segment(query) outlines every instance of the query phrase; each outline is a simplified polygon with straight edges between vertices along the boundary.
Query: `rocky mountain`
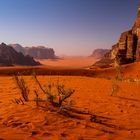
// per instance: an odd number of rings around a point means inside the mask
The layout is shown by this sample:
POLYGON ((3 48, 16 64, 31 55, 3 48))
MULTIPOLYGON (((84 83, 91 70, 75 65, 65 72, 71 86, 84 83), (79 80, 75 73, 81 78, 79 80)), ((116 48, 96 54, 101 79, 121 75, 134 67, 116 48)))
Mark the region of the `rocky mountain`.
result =
POLYGON ((113 45, 111 50, 108 55, 107 53, 100 61, 99 61, 94 65, 99 65, 103 64, 104 61, 106 65, 111 63, 113 59, 118 58, 120 62, 120 64, 124 64, 133 62, 138 61, 140 61, 140 6, 139 4, 138 10, 137 17, 133 26, 129 31, 124 31, 126 32, 121 33, 119 41, 114 45, 113 45))
POLYGON ((40 63, 35 61, 32 57, 28 56, 24 56, 23 54, 16 51, 10 46, 3 43, 1 44, 0 45, 0 66, 5 66, 20 65, 24 65, 31 66, 40 65, 40 63))
POLYGON ((39 59, 52 59, 56 58, 54 50, 51 48, 47 48, 43 46, 31 47, 22 47, 21 45, 17 44, 10 44, 10 46, 12 46, 17 52, 21 52, 25 55, 28 55, 34 58, 39 59))
POLYGON ((18 52, 23 52, 21 53, 25 54, 25 49, 19 44, 10 44, 8 45, 12 47, 18 52))
POLYGON ((92 54, 91 57, 93 57, 97 59, 99 59, 103 57, 103 56, 111 50, 107 49, 95 49, 92 54))

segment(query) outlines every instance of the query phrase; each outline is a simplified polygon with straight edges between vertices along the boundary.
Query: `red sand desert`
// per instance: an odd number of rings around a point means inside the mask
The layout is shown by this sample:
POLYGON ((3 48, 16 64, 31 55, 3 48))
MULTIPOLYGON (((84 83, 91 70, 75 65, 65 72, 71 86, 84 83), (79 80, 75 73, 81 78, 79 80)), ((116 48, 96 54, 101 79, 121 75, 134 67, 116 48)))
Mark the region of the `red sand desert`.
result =
MULTIPOLYGON (((92 77, 80 76, 59 76, 61 75, 51 76, 39 75, 38 78, 43 85, 49 83, 50 81, 56 83, 59 78, 60 83, 64 83, 67 88, 71 88, 75 90, 75 93, 69 98, 72 102, 71 106, 77 109, 81 113, 76 113, 72 112, 73 116, 66 116, 57 112, 43 109, 37 106, 34 100, 35 96, 34 94, 34 90, 39 90, 38 86, 34 81, 32 76, 23 76, 30 91, 29 98, 31 99, 23 105, 14 103, 13 100, 18 99, 21 97, 19 88, 17 86, 15 80, 12 76, 1 75, 0 78, 0 137, 1 140, 139 140, 140 138, 140 81, 140 63, 136 63, 123 66, 122 70, 125 80, 121 81, 115 81, 116 86, 117 88, 115 93, 111 96, 114 84, 115 72, 113 68, 101 69, 98 70, 90 69, 87 71, 95 71, 96 75, 92 77)), ((42 66, 42 71, 43 69, 46 66, 42 66)), ((40 95, 42 96, 41 90, 40 95)))
POLYGON ((96 59, 93 57, 63 57, 59 59, 46 59, 42 60, 44 59, 39 60, 40 63, 49 67, 62 68, 81 68, 91 66, 95 61, 96 63, 96 59))

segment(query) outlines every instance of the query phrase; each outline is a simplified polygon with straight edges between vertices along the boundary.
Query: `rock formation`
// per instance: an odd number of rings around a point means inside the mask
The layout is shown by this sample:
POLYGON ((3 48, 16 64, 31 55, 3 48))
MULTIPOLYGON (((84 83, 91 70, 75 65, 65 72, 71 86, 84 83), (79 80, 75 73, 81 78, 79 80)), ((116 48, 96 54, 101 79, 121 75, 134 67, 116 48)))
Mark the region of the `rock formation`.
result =
POLYGON ((140 6, 139 4, 138 11, 138 12, 136 20, 131 30, 127 31, 122 33, 118 42, 114 45, 113 45, 111 50, 109 54, 107 54, 99 61, 94 65, 100 65, 104 63, 105 61, 105 64, 109 64, 113 62, 113 59, 118 58, 120 63, 121 64, 132 63, 130 62, 140 61, 140 6))
POLYGON ((35 61, 32 57, 28 56, 24 56, 23 54, 16 51, 10 46, 7 45, 3 43, 1 44, 0 45, 0 66, 5 66, 20 65, 24 65, 31 66, 40 65, 40 63, 35 61))
POLYGON ((39 59, 52 59, 56 58, 54 50, 51 48, 47 48, 43 46, 31 47, 22 47, 21 45, 17 44, 10 44, 10 46, 12 46, 17 52, 21 52, 25 55, 28 55, 34 58, 39 59))
POLYGON ((91 57, 93 57, 97 59, 99 59, 103 57, 103 56, 111 50, 107 49, 95 49, 92 54, 91 57))
POLYGON ((23 47, 19 44, 9 44, 9 46, 13 47, 17 52, 21 52, 21 53, 25 54, 25 50, 24 47, 23 47))

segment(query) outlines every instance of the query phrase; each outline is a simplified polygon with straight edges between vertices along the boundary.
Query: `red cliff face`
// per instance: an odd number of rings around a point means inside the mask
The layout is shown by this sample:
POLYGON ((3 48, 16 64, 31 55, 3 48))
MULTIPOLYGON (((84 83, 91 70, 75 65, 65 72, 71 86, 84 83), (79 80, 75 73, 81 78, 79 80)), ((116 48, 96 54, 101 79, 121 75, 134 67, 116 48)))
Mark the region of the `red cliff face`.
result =
POLYGON ((123 63, 127 63, 136 61, 140 61, 140 5, 138 8, 138 12, 136 20, 134 24, 134 25, 131 30, 124 32, 121 34, 119 41, 117 44, 117 48, 116 46, 115 51, 112 47, 112 58, 116 57, 117 55, 119 59, 120 57, 120 61, 123 65, 123 63))
POLYGON ((131 30, 121 33, 119 41, 114 45, 112 47, 111 51, 107 54, 99 61, 94 65, 101 65, 108 64, 112 63, 114 58, 119 58, 120 62, 120 64, 124 64, 133 62, 138 61, 140 61, 140 6, 139 4, 138 11, 138 12, 136 20, 131 30))

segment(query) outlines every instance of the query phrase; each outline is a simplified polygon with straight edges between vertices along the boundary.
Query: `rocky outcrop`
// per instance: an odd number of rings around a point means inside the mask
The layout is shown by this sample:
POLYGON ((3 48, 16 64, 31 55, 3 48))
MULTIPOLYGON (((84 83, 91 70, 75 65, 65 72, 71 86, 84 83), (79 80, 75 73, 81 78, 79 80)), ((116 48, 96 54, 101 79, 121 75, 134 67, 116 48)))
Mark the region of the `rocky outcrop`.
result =
POLYGON ((140 5, 138 8, 138 12, 136 20, 134 24, 134 25, 131 30, 124 32, 121 34, 117 47, 117 49, 115 50, 112 49, 112 58, 118 57, 120 60, 120 62, 121 64, 128 63, 136 61, 140 61, 140 5))
POLYGON ((119 42, 117 43, 115 49, 113 49, 113 47, 111 52, 112 58, 118 57, 119 59, 121 64, 123 64, 133 62, 139 59, 138 58, 136 55, 137 47, 138 47, 137 44, 138 43, 137 40, 138 36, 135 34, 133 34, 133 30, 131 30, 126 32, 125 32, 121 34, 119 42))
POLYGON ((31 66, 40 65, 40 63, 35 61, 32 57, 28 56, 24 56, 20 51, 20 53, 16 51, 10 46, 7 45, 3 43, 1 44, 0 45, 0 66, 7 66, 18 65, 22 65, 31 66))
POLYGON ((95 49, 92 54, 91 57, 93 57, 97 59, 99 59, 103 57, 103 56, 111 50, 107 49, 95 49))
POLYGON ((95 65, 101 65, 105 60, 106 64, 108 64, 112 63, 115 58, 119 59, 120 64, 124 64, 133 62, 138 61, 140 61, 140 5, 138 8, 138 12, 136 20, 134 24, 134 25, 131 30, 124 32, 120 35, 120 38, 117 44, 113 45, 111 50, 108 55, 104 56, 101 60, 96 63, 95 65))
POLYGON ((47 48, 43 46, 31 47, 22 47, 21 45, 17 44, 10 44, 10 46, 12 46, 17 52, 21 52, 25 55, 29 55, 34 58, 39 59, 52 59, 56 58, 54 50, 51 48, 47 48))
POLYGON ((40 59, 52 59, 56 58, 54 50, 51 48, 47 48, 43 46, 39 46, 35 47, 26 47, 25 50, 25 54, 28 55, 29 55, 35 58, 40 59))
POLYGON ((21 52, 21 53, 25 54, 25 50, 24 47, 23 47, 19 44, 9 44, 9 46, 13 47, 17 52, 21 52))
POLYGON ((93 66, 102 67, 109 67, 110 64, 114 62, 113 61, 111 58, 111 50, 105 54, 100 60, 96 62, 93 66))

